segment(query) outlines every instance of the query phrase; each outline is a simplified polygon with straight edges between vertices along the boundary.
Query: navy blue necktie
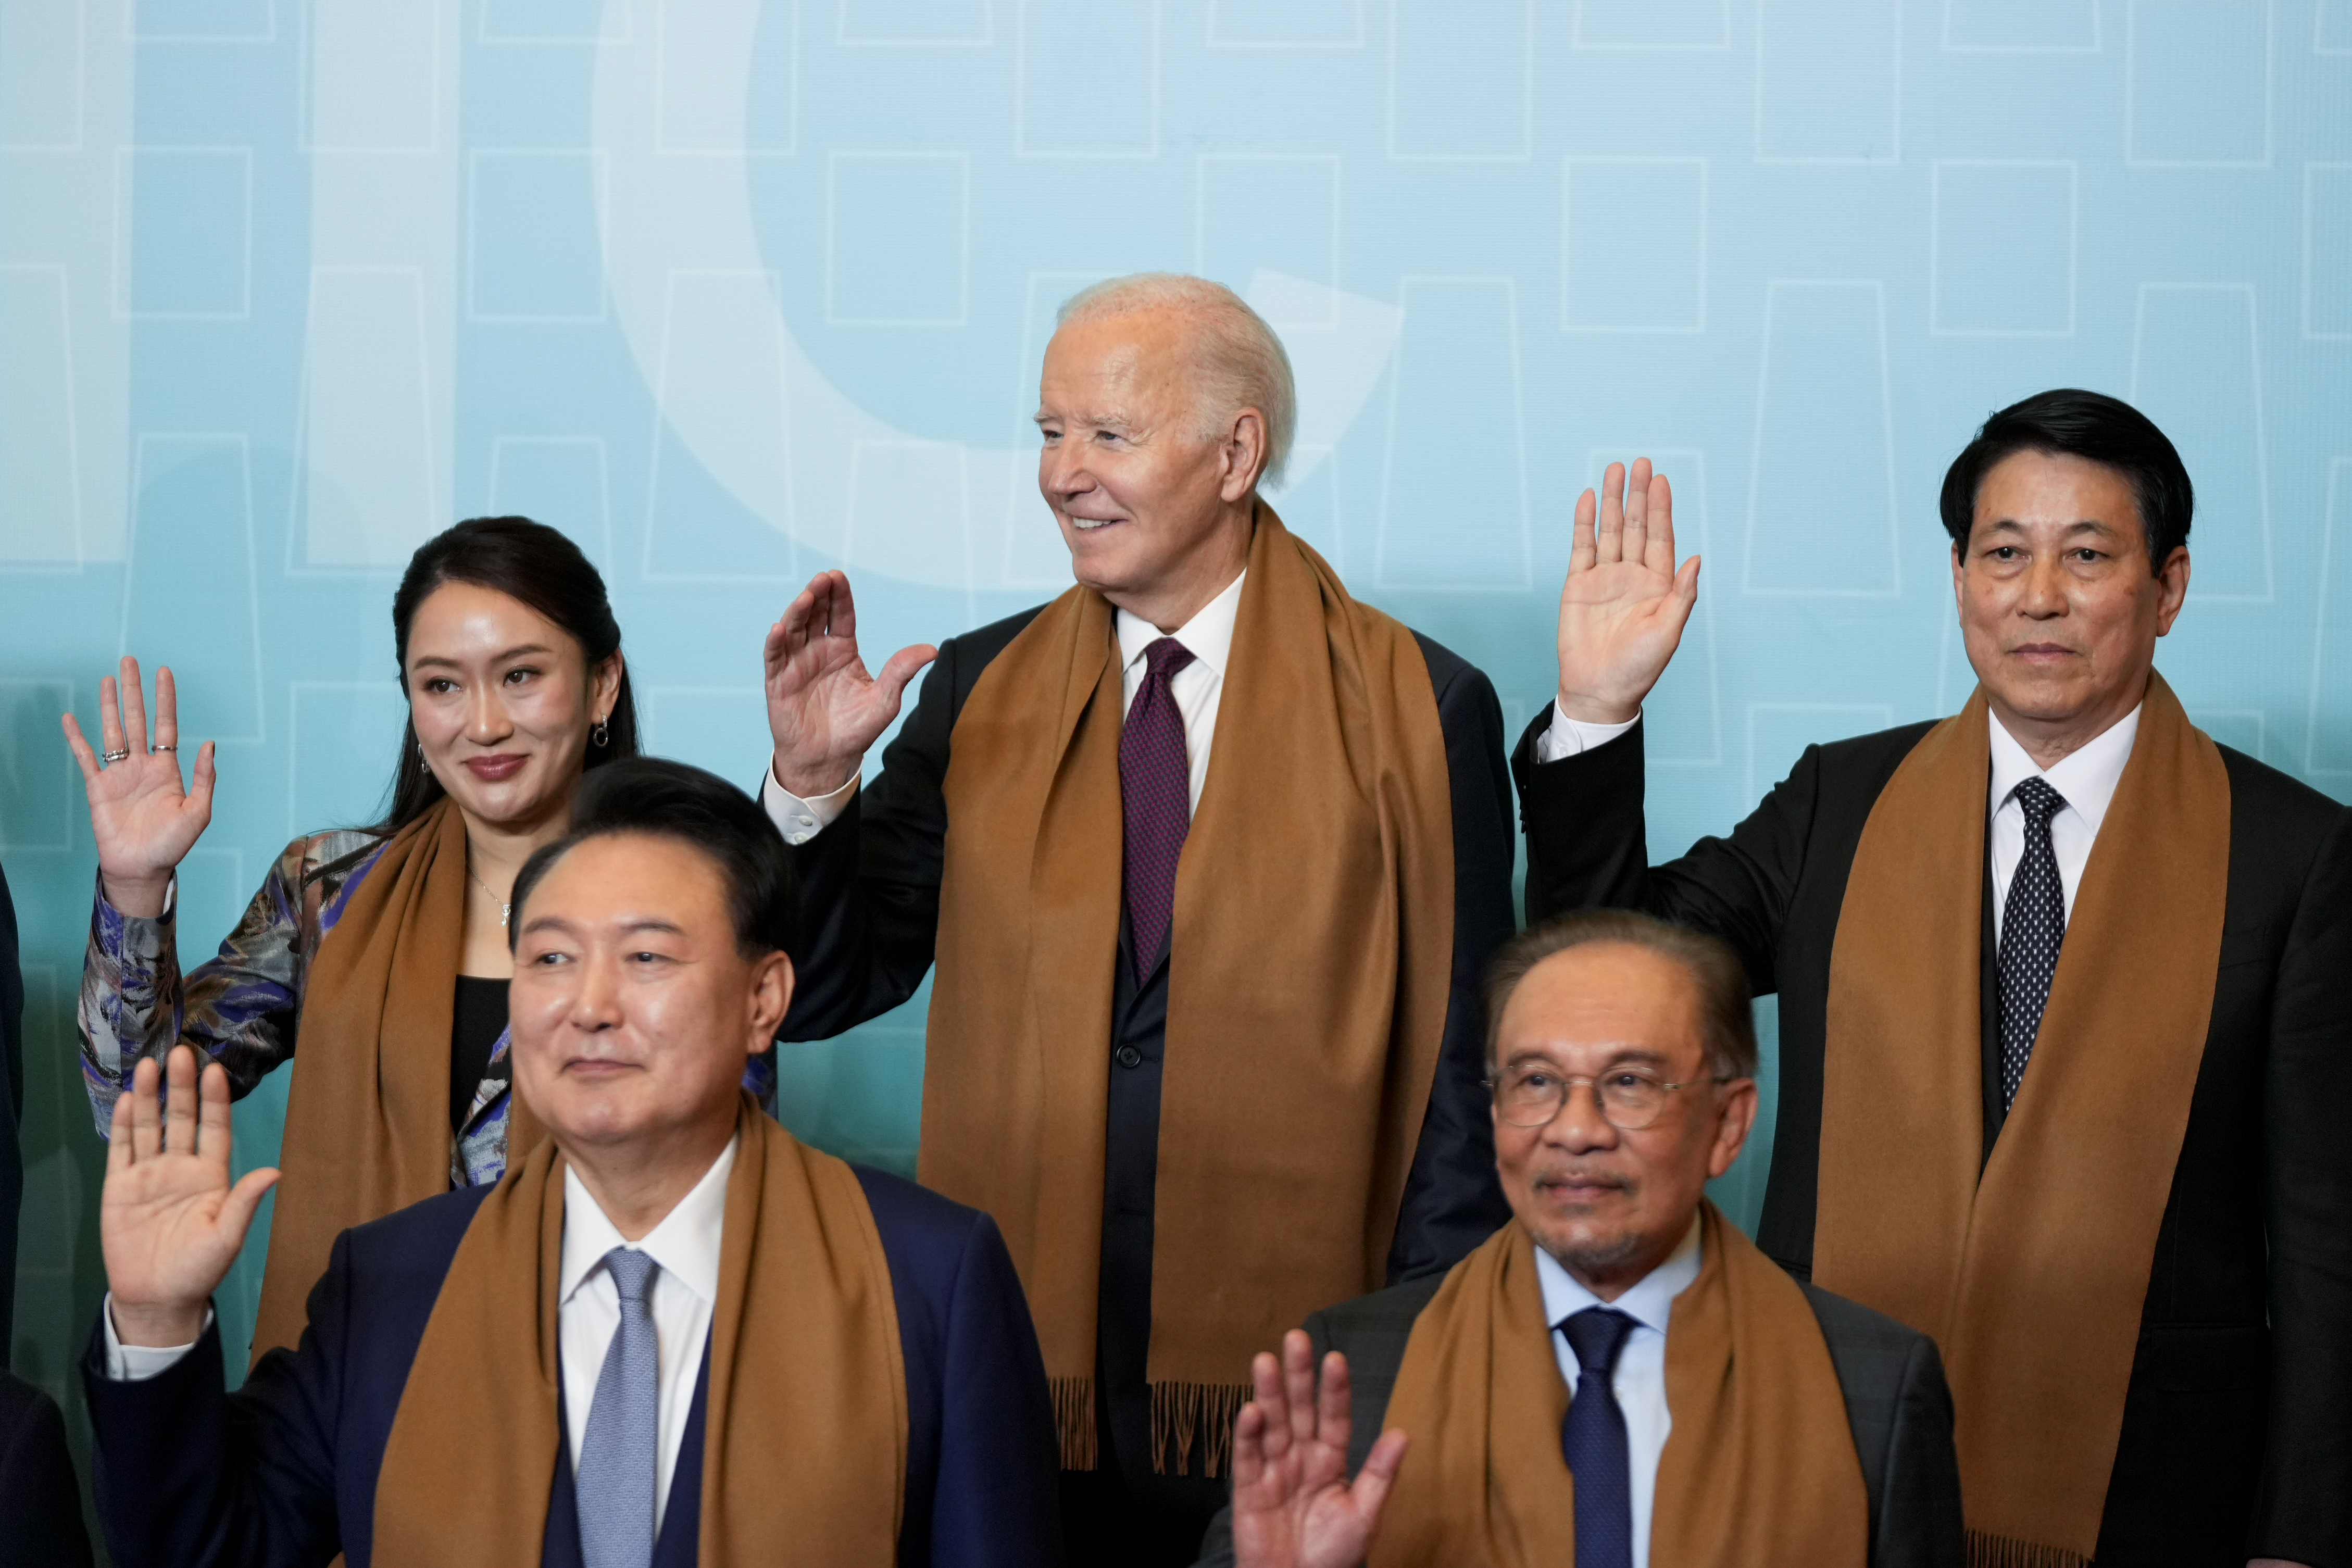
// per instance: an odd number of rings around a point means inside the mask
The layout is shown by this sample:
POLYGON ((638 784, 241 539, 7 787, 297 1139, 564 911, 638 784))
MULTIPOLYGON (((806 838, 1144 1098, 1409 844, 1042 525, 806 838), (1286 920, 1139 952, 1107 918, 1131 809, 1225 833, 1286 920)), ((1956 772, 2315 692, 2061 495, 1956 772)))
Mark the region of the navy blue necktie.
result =
POLYGON ((2052 821, 2067 803, 2044 779, 2034 776, 2021 780, 2012 792, 2024 818, 2024 848, 2006 896, 1998 956, 2000 1028, 2000 1076, 2005 1108, 2012 1105, 2035 1043, 2064 936, 2066 919, 2063 886, 2053 847, 2052 821))
POLYGON ((1576 1568, 1633 1568, 1629 1447, 1625 1419, 1613 1388, 1613 1368, 1635 1321, 1620 1312, 1596 1306, 1569 1316, 1559 1325, 1578 1360, 1578 1385, 1562 1425, 1562 1452, 1574 1480, 1576 1568))

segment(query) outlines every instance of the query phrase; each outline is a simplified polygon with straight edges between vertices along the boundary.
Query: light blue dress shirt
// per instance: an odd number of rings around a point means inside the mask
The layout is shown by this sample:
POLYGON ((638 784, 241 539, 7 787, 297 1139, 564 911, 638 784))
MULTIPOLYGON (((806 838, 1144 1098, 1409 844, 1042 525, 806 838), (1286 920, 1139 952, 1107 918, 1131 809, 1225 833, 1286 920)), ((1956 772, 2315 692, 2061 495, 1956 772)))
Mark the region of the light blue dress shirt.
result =
POLYGON ((1629 1450, 1629 1486, 1633 1531, 1633 1559, 1638 1568, 1647 1564, 1658 1463, 1672 1427, 1664 1381, 1665 1342, 1673 1301, 1697 1278, 1702 1263, 1701 1224, 1695 1214, 1688 1232, 1667 1260, 1612 1301, 1601 1301, 1539 1246, 1534 1249, 1547 1322, 1554 1326, 1551 1337, 1560 1372, 1573 1397, 1579 1383, 1580 1364, 1559 1324, 1576 1312, 1599 1305, 1622 1312, 1636 1322, 1621 1350, 1612 1383, 1625 1420, 1629 1450))

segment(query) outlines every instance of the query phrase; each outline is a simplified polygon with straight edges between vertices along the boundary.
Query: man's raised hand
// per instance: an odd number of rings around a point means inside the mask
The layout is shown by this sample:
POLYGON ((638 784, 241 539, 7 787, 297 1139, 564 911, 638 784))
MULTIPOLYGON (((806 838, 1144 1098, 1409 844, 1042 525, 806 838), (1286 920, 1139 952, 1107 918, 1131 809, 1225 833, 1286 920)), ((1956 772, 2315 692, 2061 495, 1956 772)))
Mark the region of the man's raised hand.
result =
POLYGON ((805 800, 826 795, 849 781, 870 746, 897 716, 907 683, 938 654, 936 648, 923 643, 902 649, 889 658, 877 675, 869 674, 857 651, 854 599, 845 574, 832 570, 819 573, 769 631, 764 648, 766 697, 773 747, 772 770, 779 786, 805 800))
POLYGON ((195 754, 192 789, 184 789, 177 751, 180 740, 174 680, 168 667, 158 668, 155 689, 156 713, 152 745, 138 661, 125 654, 120 662, 119 676, 100 679, 100 715, 102 746, 114 759, 102 765, 71 713, 62 716, 66 740, 83 775, 101 876, 109 901, 123 914, 151 918, 162 915, 173 872, 208 824, 215 780, 213 744, 207 740, 195 754))
POLYGON ((192 1343, 202 1330, 206 1303, 238 1254, 258 1203, 278 1177, 276 1168, 257 1169, 232 1185, 229 1178, 232 1137, 229 1086, 226 1071, 216 1062, 205 1066, 200 1085, 194 1050, 177 1045, 168 1054, 168 1074, 160 1074, 152 1057, 137 1062, 131 1092, 116 1101, 101 1203, 101 1241, 117 1334, 126 1345, 172 1346, 192 1343), (168 1076, 169 1096, 159 1095, 159 1078, 168 1076))
POLYGON ((1601 725, 1631 721, 1671 659, 1696 601, 1699 559, 1675 561, 1670 486, 1643 457, 1633 464, 1630 486, 1622 465, 1609 465, 1597 505, 1594 491, 1586 489, 1577 504, 1570 569, 1563 587, 1558 628, 1560 711, 1570 719, 1601 725))
POLYGON ((1244 1568, 1353 1568, 1364 1560, 1377 1528, 1379 1516, 1408 1444, 1402 1430, 1389 1430, 1375 1443, 1351 1486, 1346 1472, 1350 1427, 1349 1380, 1345 1356, 1334 1351, 1324 1358, 1318 1395, 1310 1340, 1295 1329, 1286 1334, 1281 1360, 1262 1352, 1253 1362, 1254 1400, 1244 1406, 1235 1426, 1232 1526, 1237 1562, 1244 1568))

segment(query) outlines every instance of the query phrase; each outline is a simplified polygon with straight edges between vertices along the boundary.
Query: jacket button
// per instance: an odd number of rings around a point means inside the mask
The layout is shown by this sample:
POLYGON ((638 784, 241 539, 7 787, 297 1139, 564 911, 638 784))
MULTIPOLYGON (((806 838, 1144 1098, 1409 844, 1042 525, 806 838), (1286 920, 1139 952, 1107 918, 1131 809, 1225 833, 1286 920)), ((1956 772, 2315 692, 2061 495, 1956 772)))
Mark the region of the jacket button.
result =
POLYGON ((1115 1053, 1115 1060, 1121 1067, 1132 1069, 1141 1064, 1143 1058, 1139 1051, 1130 1045, 1122 1045, 1115 1053))

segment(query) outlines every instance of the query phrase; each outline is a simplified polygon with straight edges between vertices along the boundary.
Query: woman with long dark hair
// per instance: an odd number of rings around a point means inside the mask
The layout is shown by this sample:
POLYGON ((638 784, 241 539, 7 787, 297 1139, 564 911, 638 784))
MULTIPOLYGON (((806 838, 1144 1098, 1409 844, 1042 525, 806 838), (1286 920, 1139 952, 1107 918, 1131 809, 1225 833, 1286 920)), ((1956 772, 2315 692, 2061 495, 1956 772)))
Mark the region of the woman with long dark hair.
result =
MULTIPOLYGON (((103 767, 69 714, 63 724, 86 782, 100 872, 79 1009, 85 1083, 102 1136, 139 1061, 184 1041, 225 1067, 238 1097, 301 1049, 303 1067, 291 1086, 255 1353, 293 1342, 305 1320, 304 1301, 339 1231, 456 1186, 493 1183, 539 1134, 511 1091, 507 1056, 508 895, 514 875, 535 848, 562 834, 583 770, 638 752, 636 722, 619 632, 599 573, 569 538, 525 517, 460 522, 415 551, 392 603, 398 671, 410 710, 384 819, 371 827, 312 832, 288 844, 217 956, 181 975, 171 904, 174 870, 208 823, 216 773, 210 741, 196 752, 191 789, 182 787, 174 680, 158 669, 152 743, 138 666, 129 656, 100 689, 103 767)), ((773 1101, 772 1061, 759 1061, 746 1081, 765 1104, 773 1101)))

